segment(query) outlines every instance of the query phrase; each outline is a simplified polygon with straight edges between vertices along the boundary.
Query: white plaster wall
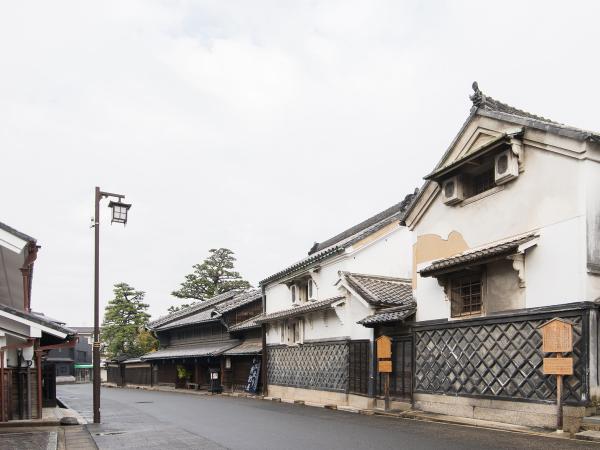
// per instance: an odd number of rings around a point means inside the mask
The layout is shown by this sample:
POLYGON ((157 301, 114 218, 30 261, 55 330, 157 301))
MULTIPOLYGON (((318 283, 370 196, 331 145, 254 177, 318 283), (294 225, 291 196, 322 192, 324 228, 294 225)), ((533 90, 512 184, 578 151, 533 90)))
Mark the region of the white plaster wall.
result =
MULTIPOLYGON (((538 246, 527 251, 525 260, 526 276, 525 307, 550 305, 592 299, 592 291, 597 292, 600 282, 590 282, 585 266, 586 202, 581 200, 585 198, 585 174, 583 161, 525 145, 524 170, 515 181, 510 182, 500 191, 464 206, 446 206, 438 196, 414 228, 415 235, 436 234, 446 239, 452 230, 461 233, 469 247, 475 247, 540 228, 541 234, 538 246)), ((423 278, 417 275, 415 293, 418 303, 417 320, 441 319, 449 317, 450 310, 442 289, 435 279, 423 278)), ((416 269, 426 267, 430 262, 423 262, 416 269)), ((552 141, 548 136, 544 136, 546 140, 552 141)))
MULTIPOLYGON (((355 323, 372 313, 372 309, 357 298, 351 295, 337 283, 339 279, 339 271, 347 271, 368 274, 409 278, 412 265, 412 241, 409 230, 405 227, 399 227, 390 233, 363 247, 349 250, 342 256, 323 262, 319 271, 311 275, 315 284, 317 301, 342 295, 346 296, 345 305, 337 309, 341 317, 331 310, 325 322, 321 312, 312 314, 312 327, 306 319, 304 340, 324 340, 340 338, 361 339, 372 339, 374 330, 355 323)), ((273 312, 292 308, 290 291, 286 284, 274 283, 266 286, 266 310, 268 314, 273 312)), ((279 327, 271 325, 267 334, 267 344, 280 344, 279 327)))

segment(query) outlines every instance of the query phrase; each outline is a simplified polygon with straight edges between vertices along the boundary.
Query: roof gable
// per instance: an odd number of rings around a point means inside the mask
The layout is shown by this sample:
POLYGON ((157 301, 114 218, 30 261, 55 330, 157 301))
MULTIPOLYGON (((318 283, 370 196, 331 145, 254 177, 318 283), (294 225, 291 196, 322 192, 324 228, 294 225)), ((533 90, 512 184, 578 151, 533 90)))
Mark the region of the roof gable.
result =
POLYGON ((309 252, 309 256, 262 280, 259 284, 263 286, 292 274, 300 272, 320 262, 342 253, 354 244, 382 230, 387 226, 395 222, 402 223, 407 209, 417 195, 417 189, 415 192, 406 196, 402 201, 393 206, 349 229, 325 241, 321 244, 315 243, 309 252))
POLYGON ((446 150, 432 172, 425 177, 426 181, 405 213, 405 220, 407 225, 412 228, 428 208, 439 191, 438 185, 431 180, 433 174, 441 171, 456 161, 478 151, 484 147, 493 144, 494 140, 505 138, 511 135, 515 135, 528 129, 537 130, 580 141, 592 141, 600 143, 600 133, 584 130, 563 124, 509 105, 484 94, 479 88, 478 83, 474 82, 472 86, 474 93, 469 97, 473 105, 463 125, 446 150), (489 128, 490 118, 498 125, 494 130, 489 128))

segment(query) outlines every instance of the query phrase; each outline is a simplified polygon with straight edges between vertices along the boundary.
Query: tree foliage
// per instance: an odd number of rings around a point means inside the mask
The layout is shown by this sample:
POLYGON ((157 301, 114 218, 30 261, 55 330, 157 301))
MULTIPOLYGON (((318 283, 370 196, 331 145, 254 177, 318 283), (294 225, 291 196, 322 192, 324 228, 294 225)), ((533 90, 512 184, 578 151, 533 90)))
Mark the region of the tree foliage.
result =
POLYGON ((102 326, 102 341, 105 347, 103 352, 110 358, 125 356, 136 357, 157 349, 157 341, 145 328, 150 316, 147 312, 149 305, 143 302, 145 293, 136 289, 124 282, 113 285, 114 298, 110 300, 105 309, 104 320, 102 326))
MULTIPOLYGON (((216 295, 235 289, 246 289, 251 287, 250 283, 242 278, 238 272, 234 270, 234 264, 236 260, 232 251, 226 248, 210 249, 209 255, 201 264, 197 264, 193 266, 194 271, 186 276, 184 282, 181 283, 180 289, 172 292, 173 296, 184 299, 193 299, 201 301, 206 300, 216 295)), ((180 309, 171 307, 169 311, 180 309)))

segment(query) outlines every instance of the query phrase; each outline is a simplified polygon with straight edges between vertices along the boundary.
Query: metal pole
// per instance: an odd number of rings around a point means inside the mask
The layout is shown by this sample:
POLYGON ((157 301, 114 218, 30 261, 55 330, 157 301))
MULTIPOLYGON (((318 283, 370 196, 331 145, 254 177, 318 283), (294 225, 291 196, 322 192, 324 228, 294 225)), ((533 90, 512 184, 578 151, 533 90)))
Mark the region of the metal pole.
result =
POLYGON ((100 423, 100 354, 99 309, 99 242, 100 220, 99 207, 101 196, 100 187, 95 187, 95 217, 94 221, 95 233, 95 249, 94 272, 94 331, 93 354, 93 423, 100 423))

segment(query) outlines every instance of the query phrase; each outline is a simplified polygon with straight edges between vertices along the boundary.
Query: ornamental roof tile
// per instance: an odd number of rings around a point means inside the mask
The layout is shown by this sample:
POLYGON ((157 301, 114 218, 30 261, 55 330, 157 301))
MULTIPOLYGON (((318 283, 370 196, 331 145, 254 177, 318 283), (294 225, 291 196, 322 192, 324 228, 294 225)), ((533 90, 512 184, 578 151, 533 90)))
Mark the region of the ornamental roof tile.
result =
POLYGON ((480 90, 477 82, 475 81, 472 86, 474 93, 469 97, 473 104, 473 111, 488 112, 505 114, 515 117, 529 120, 529 125, 544 128, 550 131, 560 132, 561 129, 569 132, 573 132, 574 136, 585 139, 600 140, 600 134, 596 132, 588 131, 560 123, 535 114, 530 113, 506 104, 486 95, 480 90))
POLYGON ((387 306, 402 305, 413 301, 412 285, 410 280, 401 278, 390 277, 344 272, 340 273, 356 293, 369 303, 376 306, 387 306))
POLYGON ((518 250, 519 246, 539 238, 539 233, 533 232, 526 234, 510 238, 467 250, 447 258, 437 260, 419 271, 420 275, 424 277, 435 276, 442 273, 451 272, 459 269, 470 263, 475 263, 492 258, 511 254, 518 250))
POLYGON ((264 315, 257 320, 257 323, 266 323, 313 312, 330 308, 333 303, 345 299, 344 295, 330 298, 319 301, 311 301, 302 305, 264 315))

